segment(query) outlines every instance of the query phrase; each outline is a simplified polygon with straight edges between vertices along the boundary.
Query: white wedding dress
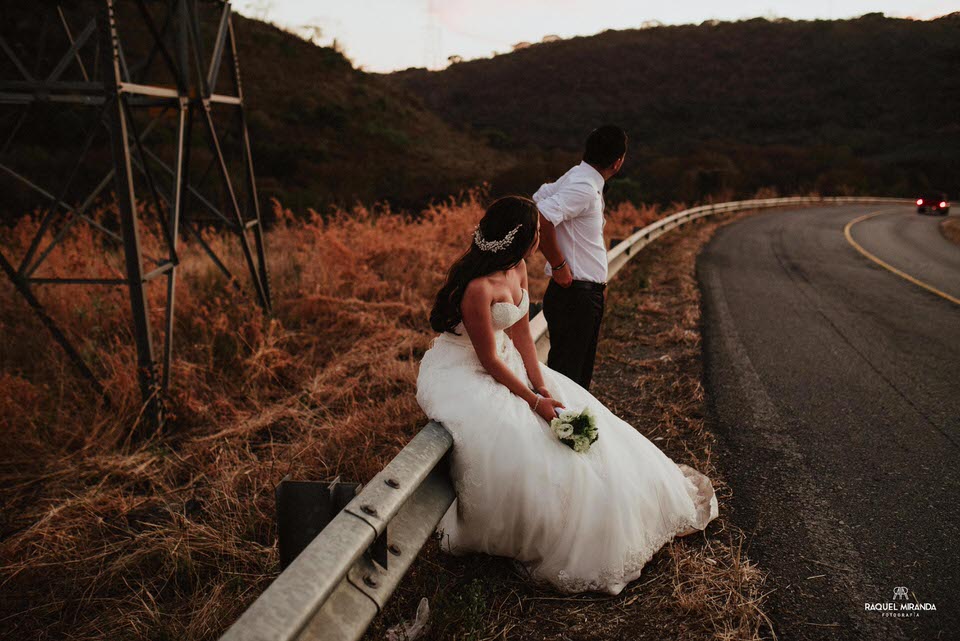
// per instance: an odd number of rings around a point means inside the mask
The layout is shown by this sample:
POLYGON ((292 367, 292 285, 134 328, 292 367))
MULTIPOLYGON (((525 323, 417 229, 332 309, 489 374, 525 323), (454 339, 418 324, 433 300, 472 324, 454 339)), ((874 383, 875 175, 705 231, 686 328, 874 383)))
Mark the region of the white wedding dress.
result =
MULTIPOLYGON (((527 403, 486 373, 461 322, 455 329, 461 335, 445 332, 437 336, 421 361, 417 384, 417 400, 428 417, 441 423, 454 437, 450 470, 457 497, 437 526, 442 550, 457 555, 475 552, 511 557, 536 581, 545 581, 564 592, 598 591, 616 595, 639 574, 652 555, 675 535, 704 528, 719 512, 711 480, 686 465, 677 465, 644 436, 614 414, 575 381, 541 363, 544 381, 554 397, 572 411, 590 407, 597 419, 598 439, 586 453, 577 453, 557 439, 546 421, 532 411, 527 403)), ((530 384, 519 352, 504 331, 528 312, 528 292, 524 289, 520 306, 500 301, 491 305, 498 355, 519 378, 530 384)))

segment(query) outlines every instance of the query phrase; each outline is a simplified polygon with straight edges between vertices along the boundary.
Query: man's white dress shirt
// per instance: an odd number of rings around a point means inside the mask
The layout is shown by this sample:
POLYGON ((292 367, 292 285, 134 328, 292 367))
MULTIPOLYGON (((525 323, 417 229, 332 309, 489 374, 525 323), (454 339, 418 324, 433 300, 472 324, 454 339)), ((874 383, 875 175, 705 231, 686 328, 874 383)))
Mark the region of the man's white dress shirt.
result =
MULTIPOLYGON (((573 167, 555 182, 543 184, 532 197, 544 217, 555 226, 558 246, 571 269, 573 279, 604 283, 607 279, 607 254, 603 237, 604 218, 603 214, 604 204, 602 193, 604 184, 603 176, 591 165, 583 161, 578 165, 573 167)), ((549 276, 553 273, 548 260, 544 272, 549 276)))

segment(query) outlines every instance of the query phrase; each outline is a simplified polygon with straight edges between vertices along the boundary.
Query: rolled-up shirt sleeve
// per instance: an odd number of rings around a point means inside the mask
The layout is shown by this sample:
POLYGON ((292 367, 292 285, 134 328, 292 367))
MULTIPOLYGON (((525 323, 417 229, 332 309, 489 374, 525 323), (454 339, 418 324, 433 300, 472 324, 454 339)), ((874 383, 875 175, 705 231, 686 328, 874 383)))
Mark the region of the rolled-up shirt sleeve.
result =
POLYGON ((543 199, 553 196, 559 188, 559 181, 542 184, 538 190, 533 194, 532 198, 536 203, 543 199))
POLYGON ((588 183, 575 182, 565 184, 548 196, 544 197, 541 193, 547 185, 542 186, 533 197, 539 210, 548 221, 555 225, 578 216, 583 213, 591 202, 598 197, 596 189, 588 183))

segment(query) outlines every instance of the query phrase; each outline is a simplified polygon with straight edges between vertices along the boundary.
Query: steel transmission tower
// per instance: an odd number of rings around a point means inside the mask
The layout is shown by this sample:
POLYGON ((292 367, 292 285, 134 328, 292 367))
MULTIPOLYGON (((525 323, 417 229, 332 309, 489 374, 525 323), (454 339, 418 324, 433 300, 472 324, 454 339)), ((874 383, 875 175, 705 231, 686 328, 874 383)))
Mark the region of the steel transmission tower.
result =
POLYGON ((178 264, 178 239, 181 232, 189 233, 230 281, 238 282, 200 233, 202 226, 213 222, 233 232, 239 241, 258 303, 267 314, 271 305, 262 226, 250 146, 231 10, 228 2, 188 0, 130 1, 99 0, 72 5, 69 15, 59 8, 44 20, 34 62, 28 58, 33 41, 11 42, 0 36, 0 60, 7 58, 0 75, 0 110, 14 110, 13 125, 0 140, 0 172, 38 195, 47 207, 35 236, 20 260, 0 254, 0 266, 74 364, 102 395, 104 390, 89 366, 34 293, 37 286, 120 286, 128 289, 137 353, 137 372, 147 423, 159 429, 164 421, 163 399, 169 386, 178 264), (58 185, 42 185, 18 169, 17 136, 30 114, 41 108, 44 119, 64 108, 86 113, 90 123, 80 152, 58 185), (74 226, 81 222, 92 225, 123 250, 125 270, 124 278, 89 278, 77 275, 38 278, 34 273, 74 226), (166 302, 162 348, 155 344, 146 289, 150 282, 166 278, 166 302), (99 180, 84 186, 82 199, 68 197, 81 170, 89 171, 91 150, 107 144, 112 159, 99 180), (158 216, 164 244, 163 256, 146 256, 139 236, 146 215, 158 216), (114 228, 96 221, 88 211, 112 184, 119 208, 114 228), (51 24, 64 50, 53 58, 45 57, 42 44, 51 42, 51 24), (228 131, 238 149, 235 158, 225 154, 223 144, 228 131), (151 133, 167 131, 165 142, 151 143, 151 133), (216 188, 203 186, 210 173, 219 178, 216 188), (203 172, 194 171, 198 160, 208 164, 203 172), (53 237, 40 249, 48 230, 53 237), (153 207, 138 207, 138 197, 153 207))

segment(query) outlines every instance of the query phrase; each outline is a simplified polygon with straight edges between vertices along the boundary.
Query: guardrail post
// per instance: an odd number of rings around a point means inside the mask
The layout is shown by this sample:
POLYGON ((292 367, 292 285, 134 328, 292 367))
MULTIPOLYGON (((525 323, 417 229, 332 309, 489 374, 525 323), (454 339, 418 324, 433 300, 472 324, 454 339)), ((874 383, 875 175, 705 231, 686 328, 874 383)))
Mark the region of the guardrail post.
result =
POLYGON ((343 483, 337 478, 330 482, 300 481, 291 480, 287 475, 278 485, 275 491, 276 515, 278 530, 278 546, 280 566, 281 571, 287 567, 346 505, 355 497, 362 486, 358 483, 343 483))

